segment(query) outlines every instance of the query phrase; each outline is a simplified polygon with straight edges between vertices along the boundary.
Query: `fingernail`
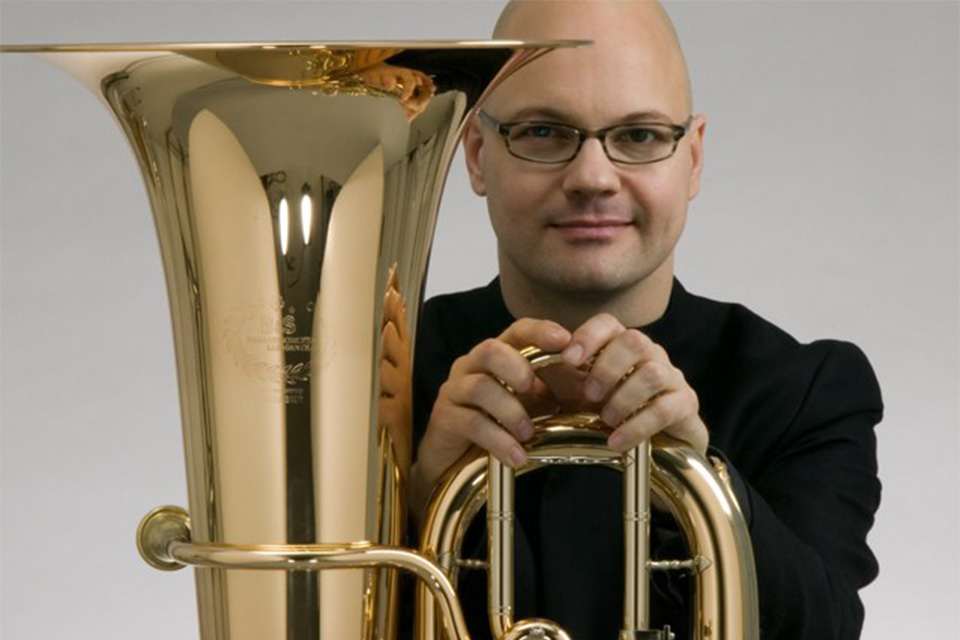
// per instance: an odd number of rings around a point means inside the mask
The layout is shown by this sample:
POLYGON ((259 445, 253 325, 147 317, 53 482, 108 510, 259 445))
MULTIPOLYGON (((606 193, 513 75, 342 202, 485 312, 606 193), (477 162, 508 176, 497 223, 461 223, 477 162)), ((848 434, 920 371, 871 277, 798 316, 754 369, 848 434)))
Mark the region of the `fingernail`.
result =
POLYGON ((597 401, 601 399, 602 393, 601 384, 595 378, 588 378, 584 384, 584 394, 588 400, 597 401))
POLYGON ((520 446, 514 445, 511 449, 509 456, 510 460, 512 466, 517 467, 524 465, 526 462, 526 454, 520 446))
POLYGON ((518 426, 518 433, 521 439, 525 441, 533 437, 534 433, 534 428, 532 422, 528 419, 523 419, 518 426))
POLYGON ((575 365, 579 365, 581 361, 584 351, 583 345, 575 343, 563 351, 563 359, 570 364, 575 365))
POLYGON ((625 436, 619 432, 615 432, 609 437, 608 442, 608 447, 613 450, 619 451, 623 451, 625 448, 625 436))

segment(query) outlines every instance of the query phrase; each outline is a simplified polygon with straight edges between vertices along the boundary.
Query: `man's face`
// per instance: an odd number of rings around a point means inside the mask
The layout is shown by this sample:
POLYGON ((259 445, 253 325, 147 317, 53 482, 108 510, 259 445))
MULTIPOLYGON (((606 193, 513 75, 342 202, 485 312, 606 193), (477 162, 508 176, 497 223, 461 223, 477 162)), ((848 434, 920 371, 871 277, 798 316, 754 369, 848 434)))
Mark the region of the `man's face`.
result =
MULTIPOLYGON (((498 241, 501 277, 517 279, 528 291, 543 288, 562 294, 606 294, 624 291, 654 275, 672 278, 672 253, 684 226, 688 201, 697 194, 702 154, 703 121, 697 118, 671 158, 645 166, 611 163, 597 138, 587 139, 575 159, 563 164, 536 164, 510 155, 502 138, 489 126, 476 121, 464 141, 473 189, 488 198, 488 209, 498 241)), ((585 24, 585 36, 598 40, 594 48, 556 51, 524 68, 497 89, 484 110, 501 123, 534 120, 566 123, 589 131, 627 122, 664 122, 681 125, 690 116, 685 78, 672 53, 656 35, 637 33, 636 23, 624 24, 614 16, 600 11, 595 25, 585 24)), ((572 37, 563 27, 571 16, 560 16, 551 28, 550 17, 541 15, 540 37, 572 37)), ((582 27, 584 18, 574 17, 582 27)))

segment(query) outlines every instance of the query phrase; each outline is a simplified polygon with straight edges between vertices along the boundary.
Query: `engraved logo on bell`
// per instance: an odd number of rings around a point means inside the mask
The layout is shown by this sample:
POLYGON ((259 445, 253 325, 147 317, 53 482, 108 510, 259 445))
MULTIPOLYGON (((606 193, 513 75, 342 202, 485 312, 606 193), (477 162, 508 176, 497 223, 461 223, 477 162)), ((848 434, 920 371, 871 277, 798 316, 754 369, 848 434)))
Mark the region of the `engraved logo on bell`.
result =
POLYGON ((307 383, 310 379, 312 367, 310 357, 314 341, 310 335, 297 335, 299 325, 311 325, 313 306, 299 310, 293 306, 286 306, 281 303, 253 303, 239 308, 225 319, 222 334, 233 363, 243 375, 267 383, 273 392, 286 392, 287 404, 297 404, 302 401, 303 393, 290 393, 290 388, 307 383))
POLYGON ((296 320, 295 315, 289 314, 284 316, 282 321, 284 334, 288 336, 293 335, 296 331, 296 320))

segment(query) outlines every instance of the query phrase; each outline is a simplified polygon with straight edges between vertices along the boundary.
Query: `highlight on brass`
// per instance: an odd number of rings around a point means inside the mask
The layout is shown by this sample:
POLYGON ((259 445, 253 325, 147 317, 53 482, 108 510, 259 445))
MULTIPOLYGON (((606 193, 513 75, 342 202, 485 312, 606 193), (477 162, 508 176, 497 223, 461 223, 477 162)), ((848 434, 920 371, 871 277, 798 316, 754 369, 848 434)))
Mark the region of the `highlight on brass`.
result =
MULTIPOLYGON (((513 621, 509 516, 514 472, 484 458, 462 461, 434 497, 420 550, 404 549, 405 485, 410 462, 412 345, 442 183, 465 119, 504 75, 557 46, 578 46, 578 42, 385 42, 377 43, 315 43, 4 46, 0 52, 31 53, 72 73, 109 106, 125 132, 141 169, 156 223, 169 297, 179 382, 189 508, 159 507, 146 515, 136 535, 143 559, 160 570, 194 566, 202 640, 329 640, 396 637, 398 620, 398 569, 418 577, 418 638, 469 638, 454 589, 460 567, 473 562, 459 557, 460 537, 468 521, 487 500, 492 514, 491 597, 498 607, 493 626, 507 638, 566 638, 564 630, 546 621, 513 621)), ((756 607, 748 540, 732 494, 705 461, 676 444, 639 448, 622 457, 607 450, 593 418, 563 416, 541 419, 529 468, 571 461, 605 464, 625 471, 625 533, 638 553, 628 558, 625 629, 632 638, 667 638, 645 628, 646 573, 660 568, 645 558, 648 464, 653 492, 674 509, 695 556, 676 565, 696 573, 698 639, 754 639, 756 607)))
POLYGON ((404 53, 404 47, 378 47, 350 48, 318 46, 289 46, 265 45, 254 49, 202 49, 185 53, 199 59, 235 72, 251 81, 265 84, 315 90, 330 95, 347 95, 389 97, 395 98, 401 106, 407 119, 412 120, 424 110, 436 91, 433 79, 425 71, 389 62, 404 53))

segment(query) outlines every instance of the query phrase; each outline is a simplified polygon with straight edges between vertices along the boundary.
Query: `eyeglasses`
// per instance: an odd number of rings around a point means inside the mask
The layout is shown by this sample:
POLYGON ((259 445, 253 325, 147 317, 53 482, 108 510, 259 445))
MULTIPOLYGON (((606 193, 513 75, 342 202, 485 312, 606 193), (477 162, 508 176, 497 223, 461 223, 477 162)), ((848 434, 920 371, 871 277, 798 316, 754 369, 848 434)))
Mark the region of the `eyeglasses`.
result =
POLYGON ((535 163, 554 164, 568 162, 576 157, 587 138, 598 138, 608 158, 613 162, 636 165, 658 162, 671 157, 675 152, 680 140, 686 135, 693 119, 692 114, 682 125, 652 122, 621 124, 592 131, 554 122, 532 121, 503 123, 494 119, 482 110, 478 116, 504 139, 508 152, 515 157, 535 163))

